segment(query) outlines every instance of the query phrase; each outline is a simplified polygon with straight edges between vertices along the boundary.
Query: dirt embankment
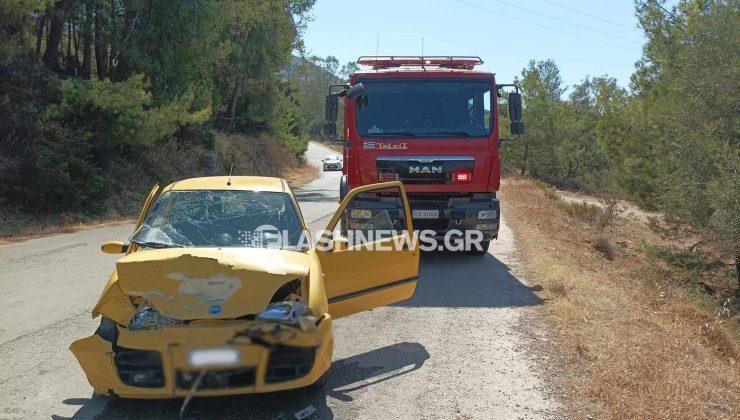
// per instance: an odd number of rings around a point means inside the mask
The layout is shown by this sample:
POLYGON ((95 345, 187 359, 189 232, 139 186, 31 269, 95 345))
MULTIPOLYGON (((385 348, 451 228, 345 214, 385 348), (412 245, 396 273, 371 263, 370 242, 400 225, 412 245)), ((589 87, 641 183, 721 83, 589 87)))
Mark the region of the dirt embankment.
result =
MULTIPOLYGON (((675 256, 684 244, 679 238, 671 249, 671 238, 651 219, 604 215, 604 208, 592 208, 562 200, 555 192, 529 180, 508 178, 502 188, 503 214, 514 232, 525 264, 542 286, 540 296, 546 300, 547 316, 542 322, 552 333, 553 341, 542 346, 557 371, 554 387, 575 418, 733 418, 740 411, 737 358, 738 340, 738 321, 733 300, 737 291, 708 285, 710 278, 723 285, 730 268, 708 262, 704 265, 682 265, 662 254, 675 256)), ((692 250, 692 254, 711 260, 711 254, 698 254, 692 250)))
POLYGON ((281 147, 277 140, 267 135, 252 137, 239 134, 231 135, 214 131, 212 150, 173 138, 157 143, 141 153, 116 162, 112 166, 111 171, 114 178, 120 180, 117 189, 105 203, 105 211, 98 214, 67 212, 58 214, 29 214, 7 205, 0 209, 0 244, 20 241, 47 235, 96 228, 129 222, 139 213, 141 204, 154 184, 165 185, 179 179, 201 176, 228 174, 230 170, 234 175, 254 175, 284 177, 293 187, 302 185, 319 176, 319 169, 303 161, 281 147))

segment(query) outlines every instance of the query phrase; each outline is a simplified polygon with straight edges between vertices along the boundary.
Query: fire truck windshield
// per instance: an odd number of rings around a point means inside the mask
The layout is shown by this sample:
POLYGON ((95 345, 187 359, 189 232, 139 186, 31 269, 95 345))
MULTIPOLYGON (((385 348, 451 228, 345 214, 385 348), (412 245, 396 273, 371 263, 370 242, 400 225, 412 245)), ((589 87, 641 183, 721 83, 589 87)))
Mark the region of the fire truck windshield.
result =
POLYGON ((371 79, 362 81, 369 102, 364 109, 355 111, 358 133, 364 137, 381 137, 402 136, 406 138, 472 138, 489 137, 492 129, 491 84, 490 80, 452 79, 432 80, 390 79, 371 79))

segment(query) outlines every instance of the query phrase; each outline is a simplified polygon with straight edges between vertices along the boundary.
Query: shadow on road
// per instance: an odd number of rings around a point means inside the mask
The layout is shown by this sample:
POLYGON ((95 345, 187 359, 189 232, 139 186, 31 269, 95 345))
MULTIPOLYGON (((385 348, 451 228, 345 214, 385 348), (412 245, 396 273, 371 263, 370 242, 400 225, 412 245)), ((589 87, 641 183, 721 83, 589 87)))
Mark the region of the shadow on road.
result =
POLYGON ((416 307, 483 307, 487 308, 532 306, 540 304, 544 301, 533 293, 538 287, 529 287, 517 279, 507 266, 490 253, 483 256, 475 256, 450 252, 422 253, 421 260, 419 281, 414 296, 409 300, 396 304, 397 306, 416 307))
MULTIPOLYGON (((302 389, 266 394, 260 394, 226 397, 196 398, 189 404, 185 418, 222 418, 293 419, 296 412, 310 405, 316 408, 316 413, 312 418, 334 418, 333 412, 327 403, 327 397, 331 397, 340 403, 353 401, 351 393, 420 369, 430 356, 422 344, 403 342, 333 362, 332 367, 327 374, 325 386, 314 386, 302 389)), ((91 418, 178 418, 182 399, 166 400, 140 400, 114 399, 98 396, 94 396, 89 399, 79 398, 64 400, 64 404, 82 406, 73 417, 82 419, 91 418)), ((51 417, 55 419, 61 419, 60 415, 51 417)))
POLYGON ((338 187, 330 190, 314 189, 308 191, 298 190, 294 191, 296 198, 299 203, 314 202, 326 203, 327 202, 334 202, 338 200, 338 187))

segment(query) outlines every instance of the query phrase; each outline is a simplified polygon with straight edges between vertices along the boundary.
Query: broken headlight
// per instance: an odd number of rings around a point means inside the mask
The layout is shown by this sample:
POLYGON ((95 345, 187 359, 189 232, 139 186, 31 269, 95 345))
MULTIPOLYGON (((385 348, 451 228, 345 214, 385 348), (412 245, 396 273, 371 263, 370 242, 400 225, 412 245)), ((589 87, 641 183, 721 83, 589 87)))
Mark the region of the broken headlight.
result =
POLYGON ((182 321, 162 316, 156 309, 149 307, 144 307, 138 311, 130 321, 129 328, 131 331, 142 330, 159 330, 164 325, 181 325, 182 321))
POLYGON ((315 317, 308 315, 308 307, 304 303, 297 301, 286 301, 282 302, 278 302, 268 305, 267 309, 256 316, 257 320, 280 323, 299 326, 303 330, 313 329, 315 326, 315 317))

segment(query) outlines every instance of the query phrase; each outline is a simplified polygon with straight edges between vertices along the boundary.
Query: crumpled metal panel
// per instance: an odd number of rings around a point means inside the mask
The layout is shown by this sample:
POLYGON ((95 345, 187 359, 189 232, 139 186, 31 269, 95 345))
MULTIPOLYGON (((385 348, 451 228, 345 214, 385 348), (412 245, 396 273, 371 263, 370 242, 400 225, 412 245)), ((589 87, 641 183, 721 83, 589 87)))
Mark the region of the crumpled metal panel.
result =
POLYGON ((118 261, 116 267, 120 289, 125 295, 144 299, 165 316, 181 320, 236 318, 245 315, 258 313, 264 309, 277 289, 285 283, 297 278, 303 278, 308 274, 309 258, 305 253, 272 249, 246 248, 241 249, 179 248, 149 250, 130 254, 118 261))

